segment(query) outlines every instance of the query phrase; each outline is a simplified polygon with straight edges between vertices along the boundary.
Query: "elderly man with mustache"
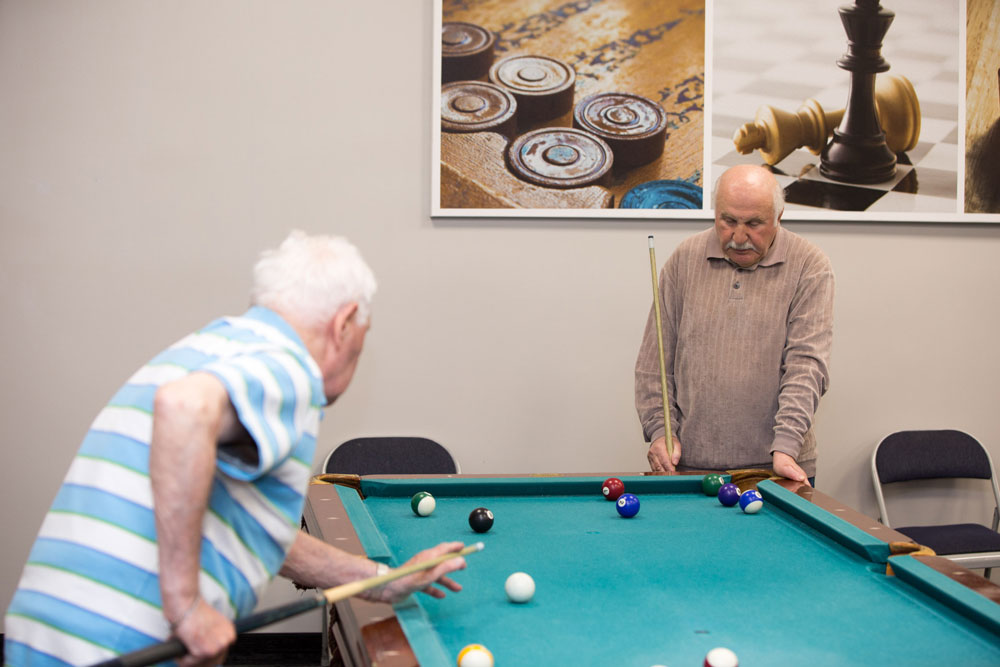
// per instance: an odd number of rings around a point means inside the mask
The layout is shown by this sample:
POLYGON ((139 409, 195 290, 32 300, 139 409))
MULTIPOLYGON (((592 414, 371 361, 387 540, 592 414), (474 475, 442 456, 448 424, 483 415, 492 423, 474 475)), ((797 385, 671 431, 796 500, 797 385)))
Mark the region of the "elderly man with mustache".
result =
POLYGON ((650 441, 647 458, 653 471, 770 468, 783 477, 810 483, 815 481, 817 448, 812 426, 815 410, 828 385, 833 315, 834 278, 831 263, 819 248, 779 225, 784 208, 783 190, 769 169, 745 164, 726 170, 715 185, 715 226, 683 241, 663 266, 659 276, 659 293, 663 303, 662 330, 671 419, 672 455, 666 446, 655 315, 651 307, 635 368, 635 402, 645 437, 650 441))

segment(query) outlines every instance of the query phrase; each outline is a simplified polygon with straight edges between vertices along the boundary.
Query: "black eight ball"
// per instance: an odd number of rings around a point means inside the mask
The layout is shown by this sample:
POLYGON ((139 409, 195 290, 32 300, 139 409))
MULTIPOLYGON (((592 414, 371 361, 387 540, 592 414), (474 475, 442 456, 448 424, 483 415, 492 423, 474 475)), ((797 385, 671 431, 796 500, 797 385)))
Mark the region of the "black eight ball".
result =
POLYGON ((472 529, 478 533, 484 533, 490 530, 494 521, 494 516, 492 512, 486 508, 481 507, 473 510, 469 516, 469 523, 472 529))

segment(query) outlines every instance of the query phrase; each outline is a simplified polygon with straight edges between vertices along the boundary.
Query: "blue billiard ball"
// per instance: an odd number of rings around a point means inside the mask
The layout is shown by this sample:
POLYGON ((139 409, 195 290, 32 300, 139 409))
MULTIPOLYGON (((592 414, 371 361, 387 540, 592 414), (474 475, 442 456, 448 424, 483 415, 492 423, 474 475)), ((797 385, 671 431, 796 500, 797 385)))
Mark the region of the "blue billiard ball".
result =
POLYGON ((620 496, 616 503, 616 508, 621 517, 630 518, 636 515, 639 511, 640 503, 636 495, 629 493, 625 493, 620 496))
POLYGON ((739 488, 733 483, 726 483, 718 490, 718 498, 721 504, 727 507, 732 507, 736 505, 739 500, 740 492, 739 488))
POLYGON ((750 514, 758 512, 761 508, 763 504, 763 500, 761 495, 755 488, 744 492, 740 495, 739 502, 740 507, 745 513, 750 514))

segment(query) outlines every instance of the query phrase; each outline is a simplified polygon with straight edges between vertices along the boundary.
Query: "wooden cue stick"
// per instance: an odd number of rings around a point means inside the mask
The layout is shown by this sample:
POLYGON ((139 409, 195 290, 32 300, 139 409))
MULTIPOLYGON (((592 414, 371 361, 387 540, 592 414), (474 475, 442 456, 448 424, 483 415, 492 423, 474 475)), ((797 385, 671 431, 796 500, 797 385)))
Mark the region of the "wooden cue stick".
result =
POLYGON ((659 367, 661 383, 663 410, 665 425, 665 442, 669 457, 673 457, 672 433, 667 380, 666 374, 661 315, 657 269, 653 236, 648 236, 650 264, 652 279, 653 298, 655 310, 659 359, 659 367))
MULTIPOLYGON (((247 632, 286 619, 327 604, 331 604, 422 570, 430 569, 448 560, 483 550, 484 542, 466 546, 457 552, 450 552, 429 560, 400 567, 383 574, 326 589, 291 603, 252 614, 234 622, 237 633, 247 632)), ((181 657, 187 654, 187 647, 175 637, 166 641, 98 663, 91 667, 142 667, 181 657)))

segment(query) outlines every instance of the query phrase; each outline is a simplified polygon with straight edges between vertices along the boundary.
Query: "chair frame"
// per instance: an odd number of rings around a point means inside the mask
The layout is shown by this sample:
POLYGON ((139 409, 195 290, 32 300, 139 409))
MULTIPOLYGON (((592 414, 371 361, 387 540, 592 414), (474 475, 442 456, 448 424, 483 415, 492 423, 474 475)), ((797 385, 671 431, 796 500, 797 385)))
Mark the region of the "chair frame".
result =
MULTIPOLYGON (((976 569, 985 568, 985 577, 989 577, 991 567, 1000 567, 1000 551, 987 551, 940 555, 964 567, 976 569)), ((889 436, 906 431, 896 431, 883 437, 873 451, 871 458, 871 473, 879 514, 879 521, 888 527, 892 528, 888 515, 877 464, 877 455, 883 443, 889 436)), ((1000 526, 1000 487, 993 462, 988 450, 973 436, 957 429, 946 429, 961 433, 972 439, 981 449, 989 464, 989 480, 993 493, 994 507, 992 525, 992 530, 997 533, 1000 526)), ((887 483, 918 481, 922 479, 983 479, 979 477, 960 475, 945 475, 936 477, 916 478, 887 483)), ((912 430, 928 432, 935 429, 914 429, 912 430)))

